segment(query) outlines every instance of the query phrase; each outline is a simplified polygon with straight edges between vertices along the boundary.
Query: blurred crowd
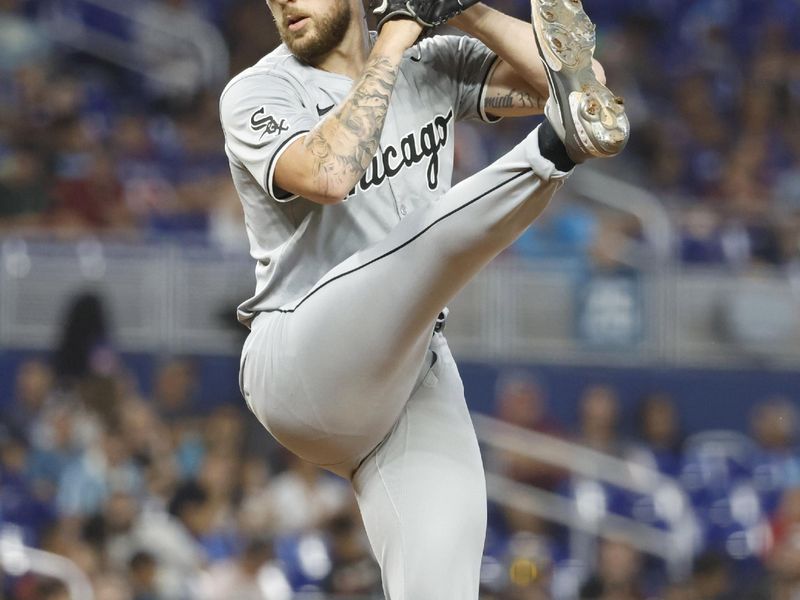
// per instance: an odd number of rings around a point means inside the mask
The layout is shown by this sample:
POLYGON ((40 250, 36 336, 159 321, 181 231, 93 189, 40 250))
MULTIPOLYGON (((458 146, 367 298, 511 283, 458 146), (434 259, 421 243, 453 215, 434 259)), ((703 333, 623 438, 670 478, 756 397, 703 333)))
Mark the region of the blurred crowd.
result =
MULTIPOLYGON (((366 547, 349 485, 273 447, 239 403, 223 404, 203 415, 192 402, 197 383, 190 360, 168 360, 158 372, 151 397, 143 397, 125 374, 89 375, 64 386, 49 364, 34 359, 19 366, 15 396, 0 429, 0 534, 6 543, 20 541, 68 558, 89 576, 98 600, 170 600, 195 599, 290 600, 293 591, 304 588, 356 595, 376 590, 379 575, 366 547)), ((29 574, 15 577, 6 569, 2 577, 0 596, 12 600, 66 600, 62 584, 29 574)))
MULTIPOLYGON (((381 598, 379 569, 371 554, 349 484, 284 452, 245 409, 241 397, 221 398, 212 405, 200 401, 199 374, 191 357, 164 358, 148 382, 138 379, 110 343, 101 303, 93 295, 76 298, 54 352, 20 361, 9 396, 0 399, 0 596, 9 600, 68 600, 64 584, 22 568, 13 551, 22 543, 70 559, 88 578, 98 600, 280 600, 328 597, 352 600, 381 598)), ((800 463, 797 407, 792 398, 770 397, 754 403, 749 434, 722 430, 684 435, 681 400, 655 389, 624 415, 617 389, 603 382, 586 380, 572 422, 556 419, 551 406, 565 403, 556 390, 549 390, 527 370, 500 373, 490 405, 495 417, 509 425, 625 461, 624 472, 633 464, 665 477, 660 483, 631 489, 612 477, 609 466, 593 467, 600 477, 571 473, 565 466, 485 448, 487 470, 525 488, 555 495, 576 508, 568 523, 552 523, 539 512, 543 502, 520 493, 512 503, 491 503, 483 572, 483 600, 589 599, 620 600, 794 600, 800 593, 800 463), (605 522, 617 526, 622 518, 630 526, 671 534, 661 557, 637 537, 602 539, 594 534, 605 522)))
MULTIPOLYGON (((256 0, 165 0, 131 3, 126 17, 114 16, 87 0, 0 0, 0 230, 27 230, 64 237, 103 233, 139 237, 191 236, 235 249, 244 249, 240 209, 228 176, 217 112, 217 98, 225 77, 208 79, 182 44, 141 24, 146 17, 169 22, 173 30, 220 32, 229 51, 229 74, 234 74, 252 64, 279 42, 264 3, 256 0), (76 24, 112 44, 83 49, 62 31, 76 24), (119 43, 127 66, 120 66, 119 43)), ((610 79, 626 100, 635 131, 628 153, 602 167, 660 195, 681 234, 677 250, 686 263, 737 267, 793 265, 800 254, 800 7, 795 0, 647 0, 586 0, 587 8, 599 25, 599 50, 610 79)), ((589 255, 603 262, 625 262, 630 240, 642 237, 635 222, 564 197, 513 251, 527 257, 555 254, 589 255)), ((509 118, 495 126, 468 124, 458 126, 456 179, 466 177, 518 141, 529 125, 509 118)), ((527 0, 496 0, 491 5, 528 19, 527 0)))
POLYGON ((227 34, 232 72, 240 70, 278 43, 267 10, 261 2, 169 0, 129 4, 125 17, 86 1, 0 0, 0 191, 0 232, 27 232, 70 238, 86 235, 105 234, 145 239, 182 236, 240 249, 247 249, 238 199, 231 183, 218 116, 218 97, 226 75, 208 81, 197 62, 201 47, 185 47, 195 36, 227 34), (62 29, 78 24, 107 43, 82 52, 61 37, 62 29), (162 28, 169 27, 179 34, 174 40, 162 28), (122 47, 121 57, 111 58, 115 47, 122 47), (129 61, 128 69, 118 65, 119 59, 129 61))
POLYGON ((606 476, 597 479, 511 453, 488 454, 487 465, 512 480, 574 500, 578 516, 568 531, 520 508, 496 507, 490 520, 487 554, 510 565, 532 565, 536 577, 522 576, 515 582, 513 568, 510 582, 499 579, 496 599, 595 598, 609 600, 642 600, 652 598, 668 600, 789 600, 800 596, 800 454, 798 450, 800 416, 795 399, 776 395, 753 403, 749 433, 721 430, 684 434, 679 399, 657 389, 640 399, 631 414, 624 414, 617 390, 605 383, 587 382, 578 402, 575 424, 556 422, 547 407, 559 397, 548 392, 528 371, 514 371, 501 375, 496 387, 495 408, 497 418, 527 430, 574 442, 584 447, 627 462, 626 472, 634 464, 666 476, 668 484, 652 484, 652 491, 633 490, 608 483, 613 479, 610 465, 592 467, 606 476), (688 561, 676 574, 631 541, 596 540, 591 533, 598 523, 617 516, 663 531, 677 532, 677 537, 663 543, 688 561), (589 533, 582 533, 577 521, 584 521, 589 533))
MULTIPOLYGON (((349 486, 280 450, 235 397, 210 408, 197 404, 198 377, 191 359, 164 360, 145 394, 106 340, 95 306, 70 321, 63 343, 50 358, 25 361, 17 370, 13 395, 0 401, 0 549, 23 542, 70 559, 87 574, 98 600, 284 600, 301 591, 322 591, 345 598, 380 597, 379 571, 372 560, 349 486)), ((791 600, 800 597, 800 470, 797 409, 789 398, 766 398, 755 407, 749 435, 722 431, 683 436, 679 399, 657 391, 641 400, 635 423, 625 423, 615 388, 587 381, 576 423, 558 422, 547 408, 558 397, 526 372, 508 372, 498 380, 494 412, 506 422, 649 467, 679 482, 680 495, 644 494, 573 476, 551 465, 506 454, 486 454, 487 466, 514 481, 535 486, 589 507, 596 522, 611 513, 663 531, 688 522, 693 557, 687 571, 675 573, 631 544, 568 531, 527 512, 492 505, 483 576, 486 600, 534 600, 554 597, 687 600, 791 600)), ((80 0, 0 0, 0 235, 26 233, 70 239, 87 235, 112 235, 135 239, 189 238, 235 250, 246 249, 240 206, 230 179, 216 110, 222 80, 207 80, 183 51, 80 0), (158 54, 137 57, 158 78, 60 38, 53 25, 73 20, 134 49, 159 47, 158 54)), ((599 47, 609 78, 625 97, 635 131, 628 153, 602 167, 616 176, 657 193, 680 232, 678 252, 685 263, 700 265, 799 267, 800 261, 800 3, 795 0, 584 0, 599 25, 599 47)), ((625 262, 641 232, 632 220, 566 196, 511 251, 522 256, 585 255, 602 265, 625 262)), ((227 45, 231 75, 251 65, 279 42, 262 0, 164 0, 130 3, 130 12, 220 32, 227 45)), ((527 122, 507 119, 496 125, 460 124, 456 150, 456 178, 464 178, 510 147, 524 134, 527 122)), ((56 580, 0 568, 0 598, 11 600, 65 600, 68 590, 56 580)), ((527 0, 492 0, 493 6, 526 18, 527 0)))
POLYGON ((800 243, 798 220, 800 208, 800 5, 794 0, 754 0, 679 2, 671 0, 646 2, 637 10, 629 0, 617 0, 609 18, 621 24, 608 35, 606 58, 613 81, 621 81, 623 94, 628 98, 636 134, 624 168, 637 161, 646 175, 639 180, 647 187, 675 197, 670 204, 682 232, 681 254, 686 263, 744 265, 751 263, 783 265, 796 260, 800 243))

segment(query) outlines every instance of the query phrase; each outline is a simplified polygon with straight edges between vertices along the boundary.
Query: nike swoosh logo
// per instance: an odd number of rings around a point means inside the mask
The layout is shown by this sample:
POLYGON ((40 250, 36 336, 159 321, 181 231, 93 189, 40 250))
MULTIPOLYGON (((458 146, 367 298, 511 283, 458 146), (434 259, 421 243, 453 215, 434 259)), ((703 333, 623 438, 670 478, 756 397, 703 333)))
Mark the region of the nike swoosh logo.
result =
POLYGON ((334 107, 335 105, 333 104, 327 107, 323 108, 322 109, 318 103, 316 109, 317 107, 318 114, 319 116, 323 116, 330 112, 334 107))
POLYGON ((410 55, 410 60, 417 63, 421 62, 422 57, 420 51, 416 56, 412 55, 411 57, 410 55))

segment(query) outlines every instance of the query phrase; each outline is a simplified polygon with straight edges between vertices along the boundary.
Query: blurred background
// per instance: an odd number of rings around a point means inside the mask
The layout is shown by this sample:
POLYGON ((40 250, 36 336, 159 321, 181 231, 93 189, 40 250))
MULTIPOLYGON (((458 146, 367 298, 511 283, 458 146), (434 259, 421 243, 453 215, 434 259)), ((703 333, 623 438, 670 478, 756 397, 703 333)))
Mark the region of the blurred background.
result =
MULTIPOLYGON (((483 573, 484 600, 603 598, 607 600, 795 599, 800 597, 800 456, 797 451, 800 348, 800 1, 792 0, 584 0, 599 29, 598 51, 614 89, 625 96, 634 129, 630 149, 619 159, 581 168, 542 219, 453 302, 448 327, 484 451, 491 503, 483 573)), ((230 181, 217 114, 217 96, 228 78, 255 62, 278 43, 263 0, 0 0, 0 598, 11 600, 258 600, 383 598, 349 486, 282 452, 244 407, 237 385, 238 354, 245 332, 235 321, 234 309, 255 287, 239 203, 230 181)), ((494 126, 460 123, 456 143, 458 179, 471 174, 520 140, 537 121, 507 119, 494 126)), ((525 2, 492 0, 489 4, 528 19, 525 2)))

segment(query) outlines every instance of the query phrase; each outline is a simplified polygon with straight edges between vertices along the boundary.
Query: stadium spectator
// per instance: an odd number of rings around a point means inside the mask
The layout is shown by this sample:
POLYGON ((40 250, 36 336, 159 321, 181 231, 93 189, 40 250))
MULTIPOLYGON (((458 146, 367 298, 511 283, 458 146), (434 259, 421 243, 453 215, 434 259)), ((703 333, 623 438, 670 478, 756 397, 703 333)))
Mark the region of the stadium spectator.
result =
POLYGON ((330 540, 331 570, 323 584, 323 589, 329 593, 345 595, 363 595, 381 592, 380 570, 371 555, 361 523, 349 512, 344 511, 331 519, 328 526, 330 540))
POLYGON ((782 499, 773 524, 774 544, 766 559, 767 574, 761 580, 747 591, 747 597, 753 600, 791 600, 800 594, 800 545, 797 540, 800 529, 800 489, 795 488, 786 491, 782 499))
POLYGON ((153 556, 145 552, 137 552, 131 558, 129 562, 129 579, 131 586, 132 596, 132 600, 158 600, 157 577, 157 564, 153 556))
POLYGON ((68 589, 64 583, 52 580, 46 580, 38 584, 35 594, 31 599, 34 597, 43 600, 72 600, 68 589))
POLYGON ((711 552, 702 554, 695 559, 690 582, 691 598, 695 600, 734 600, 733 589, 733 583, 731 575, 731 567, 729 563, 723 556, 711 552))
POLYGON ((60 385, 69 389, 86 376, 92 373, 100 374, 106 372, 114 360, 110 344, 108 323, 104 304, 100 297, 92 293, 84 293, 73 298, 66 311, 62 333, 53 361, 54 368, 60 385))
POLYGON ((29 454, 26 439, 0 423, 0 510, 0 525, 5 521, 12 523, 21 528, 24 539, 30 543, 38 542, 43 529, 54 517, 52 509, 47 502, 38 497, 27 476, 26 467, 29 454))
POLYGON ((726 253, 720 216, 714 209, 706 204, 699 204, 688 208, 681 217, 681 243, 680 252, 681 258, 685 263, 697 265, 720 264, 726 262, 726 253))
MULTIPOLYGON (((524 371, 508 371, 500 375, 496 386, 495 411, 499 419, 525 429, 554 436, 562 436, 565 430, 547 413, 547 401, 543 389, 537 380, 524 371)), ((551 465, 509 453, 499 453, 494 457, 501 465, 501 470, 510 478, 520 482, 551 490, 555 489, 563 478, 565 473, 551 465)))
POLYGON ((38 497, 47 502, 53 502, 60 485, 64 472, 81 450, 80 439, 80 421, 78 416, 72 414, 71 407, 58 405, 40 414, 35 423, 35 433, 32 437, 32 447, 27 468, 28 477, 38 497))
POLYGON ((73 158, 72 170, 58 177, 53 190, 54 201, 51 207, 51 219, 57 224, 62 233, 69 229, 76 234, 91 232, 113 231, 122 234, 134 226, 133 217, 124 202, 122 184, 119 180, 115 169, 115 165, 107 149, 97 148, 73 158))
POLYGON ((5 156, 0 156, 0 230, 14 228, 15 230, 37 225, 41 222, 41 215, 52 206, 52 195, 47 186, 47 179, 43 158, 32 149, 21 147, 12 148, 5 156))
MULTIPOLYGON (((208 494, 209 509, 212 515, 210 529, 201 539, 206 555, 212 562, 233 557, 238 554, 240 544, 235 513, 238 503, 235 496, 237 491, 239 474, 238 465, 238 454, 213 449, 209 444, 209 451, 205 456, 204 461, 198 476, 198 480, 208 494)), ((212 415, 211 422, 215 421, 212 415)))
POLYGON ((180 485, 169 500, 168 513, 157 507, 145 508, 139 515, 130 532, 132 552, 143 551, 153 556, 158 564, 157 584, 160 596, 168 600, 178 600, 193 592, 197 584, 197 577, 207 562, 207 557, 200 540, 212 529, 213 515, 206 490, 196 482, 190 480, 180 485))
POLYGON ((191 421, 195 419, 196 415, 195 397, 197 388, 197 377, 194 367, 190 361, 185 359, 175 359, 167 362, 160 367, 156 376, 154 392, 155 405, 161 418, 171 426, 179 426, 185 421, 191 421))
POLYGON ((101 432, 93 442, 68 462, 59 478, 56 496, 56 504, 61 515, 86 517, 100 510, 113 492, 118 491, 135 495, 140 493, 142 485, 141 477, 119 432, 113 429, 101 432))
POLYGON ((639 580, 642 559, 638 552, 628 545, 618 542, 604 541, 600 546, 596 572, 581 586, 580 599, 625 600, 642 600, 646 597, 639 580))
POLYGON ((657 393, 648 394, 642 401, 638 409, 638 419, 637 426, 639 439, 644 443, 636 450, 645 452, 652 467, 667 475, 674 477, 679 475, 682 464, 682 455, 681 448, 683 441, 681 435, 677 409, 672 398, 667 393, 657 393))
MULTIPOLYGON (((798 422, 797 408, 789 399, 782 397, 772 397, 756 405, 751 422, 752 429, 751 434, 763 451, 769 454, 790 459, 797 448, 798 422)), ((792 475, 793 467, 789 464, 789 469, 786 473, 785 483, 790 486, 797 481, 797 475, 792 475)))
POLYGON ((755 483, 766 509, 771 512, 776 509, 783 491, 800 485, 800 457, 798 457, 798 415, 796 406, 787 398, 775 397, 759 403, 754 410, 751 419, 751 434, 760 449, 753 458, 753 471, 755 483))
POLYGON ((263 540, 254 539, 247 542, 241 556, 230 558, 212 565, 203 577, 201 591, 198 596, 198 600, 226 600, 233 598, 244 600, 270 600, 270 596, 266 595, 259 581, 259 576, 266 563, 273 559, 271 547, 269 543, 263 540))
POLYGON ((54 378, 51 368, 43 361, 36 359, 32 359, 23 363, 17 370, 14 388, 15 394, 12 400, 6 420, 10 426, 23 433, 30 440, 36 435, 35 426, 40 415, 48 403, 52 403, 54 390, 53 389, 54 378))
POLYGON ((621 457, 625 455, 629 449, 629 445, 621 439, 618 428, 619 402, 615 390, 608 385, 591 385, 585 389, 579 401, 579 423, 576 441, 594 450, 615 456, 621 457))
POLYGON ((291 534, 321 527, 327 520, 340 513, 351 502, 352 494, 340 479, 333 477, 310 464, 294 456, 288 458, 288 469, 271 479, 268 485, 243 500, 244 517, 250 529, 277 534, 291 534))
POLYGON ((36 23, 25 17, 25 0, 0 0, 0 72, 6 73, 18 70, 29 64, 43 61, 49 59, 50 43, 46 34, 36 23))
POLYGON ((137 13, 131 33, 135 47, 141 55, 139 59, 151 71, 146 80, 148 93, 157 99, 167 99, 173 101, 184 101, 191 98, 211 82, 204 72, 202 63, 198 56, 198 47, 187 42, 185 38, 177 36, 165 36, 158 27, 153 27, 153 23, 161 24, 175 31, 199 35, 208 34, 211 24, 204 13, 204 7, 212 4, 187 0, 167 0, 160 2, 142 2, 135 6, 137 13))
POLYGON ((101 509, 85 520, 81 532, 82 538, 104 557, 110 569, 122 572, 127 566, 132 555, 136 553, 135 543, 132 536, 132 530, 137 518, 137 513, 143 508, 137 498, 129 492, 113 491, 101 509))

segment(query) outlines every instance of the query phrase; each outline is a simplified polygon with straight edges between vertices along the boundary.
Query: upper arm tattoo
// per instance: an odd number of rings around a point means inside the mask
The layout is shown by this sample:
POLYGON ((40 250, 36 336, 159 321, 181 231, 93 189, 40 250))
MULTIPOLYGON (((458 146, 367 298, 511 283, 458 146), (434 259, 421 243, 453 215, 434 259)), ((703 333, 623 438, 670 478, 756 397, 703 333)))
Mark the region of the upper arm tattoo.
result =
POLYGON ((486 98, 484 104, 487 109, 524 109, 540 111, 544 109, 547 98, 543 98, 539 96, 535 96, 528 92, 523 90, 513 89, 499 91, 494 95, 486 98))
POLYGON ((314 159, 312 176, 320 190, 327 193, 343 184, 355 185, 365 172, 378 149, 381 135, 398 72, 399 66, 385 56, 378 56, 369 60, 363 74, 343 103, 307 135, 304 142, 314 159))

